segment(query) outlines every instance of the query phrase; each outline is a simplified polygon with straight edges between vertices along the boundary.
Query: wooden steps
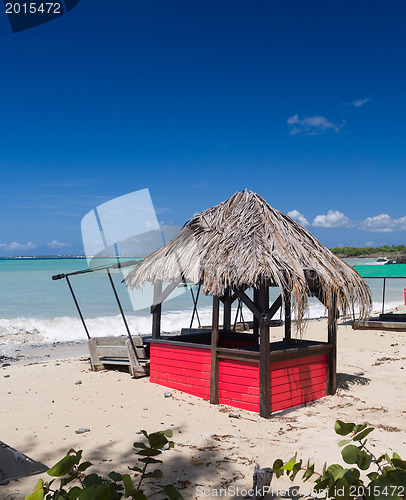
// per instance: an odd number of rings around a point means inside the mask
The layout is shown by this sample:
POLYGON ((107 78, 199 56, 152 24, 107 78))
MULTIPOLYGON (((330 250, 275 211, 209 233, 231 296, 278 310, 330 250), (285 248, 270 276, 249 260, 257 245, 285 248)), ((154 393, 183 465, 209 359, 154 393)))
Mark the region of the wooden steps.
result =
POLYGON ((130 340, 127 336, 121 336, 119 337, 97 337, 93 338, 88 341, 92 370, 97 371, 104 369, 108 366, 114 365, 121 366, 128 366, 132 377, 137 378, 149 375, 149 366, 150 362, 146 351, 146 347, 141 336, 132 336, 133 343, 130 340), (135 351, 132 345, 134 343, 135 351))

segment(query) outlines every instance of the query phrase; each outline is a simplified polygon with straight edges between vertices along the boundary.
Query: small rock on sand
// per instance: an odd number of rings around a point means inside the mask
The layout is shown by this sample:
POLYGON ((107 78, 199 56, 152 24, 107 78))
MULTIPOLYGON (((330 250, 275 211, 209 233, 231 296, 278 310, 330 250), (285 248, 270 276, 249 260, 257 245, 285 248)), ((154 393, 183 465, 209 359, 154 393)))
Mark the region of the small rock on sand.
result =
POLYGON ((75 430, 76 435, 77 434, 80 434, 88 432, 90 432, 90 429, 88 428, 82 428, 75 430))

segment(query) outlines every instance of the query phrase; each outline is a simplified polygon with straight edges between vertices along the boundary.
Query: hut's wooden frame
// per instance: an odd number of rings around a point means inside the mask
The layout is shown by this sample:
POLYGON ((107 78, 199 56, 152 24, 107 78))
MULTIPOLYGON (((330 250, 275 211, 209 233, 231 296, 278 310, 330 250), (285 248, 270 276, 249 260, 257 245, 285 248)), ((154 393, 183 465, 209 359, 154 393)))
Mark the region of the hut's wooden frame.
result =
MULTIPOLYGON (((336 393, 337 322, 338 310, 329 310, 328 325, 328 339, 327 343, 320 342, 315 345, 300 347, 292 337, 291 307, 290 294, 286 291, 278 296, 276 300, 269 306, 269 289, 271 284, 268 279, 262 279, 259 288, 254 288, 254 301, 250 299, 243 289, 226 289, 223 296, 213 295, 210 353, 210 404, 219 404, 219 361, 222 359, 259 364, 259 405, 261 417, 271 418, 271 368, 273 363, 294 360, 323 354, 327 355, 326 370, 326 396, 336 393), (231 308, 234 301, 239 298, 253 314, 253 328, 252 337, 253 341, 259 342, 259 352, 218 346, 221 334, 220 327, 220 303, 223 303, 223 331, 231 331, 231 308), (287 350, 270 351, 270 323, 272 319, 283 304, 285 312, 284 331, 284 340, 288 346, 287 350)), ((172 340, 168 337, 161 340, 161 326, 162 303, 182 281, 170 283, 163 291, 161 282, 154 285, 154 299, 155 305, 151 306, 152 318, 152 343, 166 344, 170 346, 180 346, 202 348, 202 345, 187 342, 180 339, 172 340)), ((315 289, 312 293, 321 299, 323 293, 315 289)))

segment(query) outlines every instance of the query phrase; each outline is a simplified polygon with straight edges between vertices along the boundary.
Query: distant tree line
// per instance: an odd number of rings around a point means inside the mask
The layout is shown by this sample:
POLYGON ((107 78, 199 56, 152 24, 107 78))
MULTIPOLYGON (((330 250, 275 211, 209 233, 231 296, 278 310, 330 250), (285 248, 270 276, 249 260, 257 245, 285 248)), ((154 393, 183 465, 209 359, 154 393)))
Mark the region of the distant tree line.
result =
POLYGON ((406 245, 391 246, 385 245, 383 246, 374 248, 372 247, 365 247, 361 248, 355 247, 337 247, 330 249, 333 253, 341 257, 351 257, 384 256, 392 256, 400 254, 406 254, 406 245))

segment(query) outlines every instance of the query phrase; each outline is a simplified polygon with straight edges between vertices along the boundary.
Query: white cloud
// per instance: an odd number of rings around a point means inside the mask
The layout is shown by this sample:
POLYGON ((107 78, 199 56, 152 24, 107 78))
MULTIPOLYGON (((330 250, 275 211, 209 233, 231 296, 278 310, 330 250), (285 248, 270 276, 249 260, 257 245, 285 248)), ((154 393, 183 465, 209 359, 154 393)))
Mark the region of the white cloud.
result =
POLYGON ((372 99, 369 98, 365 98, 363 99, 359 99, 354 101, 348 104, 356 107, 360 107, 367 103, 372 99))
POLYGON ((339 125, 334 124, 323 116, 316 115, 301 119, 299 119, 298 113, 287 120, 290 135, 296 135, 302 132, 306 135, 319 135, 324 133, 329 130, 333 130, 338 133, 345 124, 345 122, 339 125))
POLYGON ((382 214, 375 216, 371 217, 367 217, 360 225, 360 229, 373 232, 389 232, 406 230, 406 216, 396 219, 394 219, 387 214, 382 214))
POLYGON ((48 245, 48 246, 55 249, 60 248, 67 247, 71 246, 71 244, 60 242, 54 240, 46 244, 48 245))
POLYGON ((309 221, 298 211, 297 210, 293 210, 289 212, 288 213, 287 215, 296 221, 303 226, 305 226, 309 225, 309 221))
POLYGON ((352 227, 353 223, 341 212, 337 210, 329 210, 327 215, 317 215, 313 221, 312 225, 316 227, 330 228, 345 227, 352 227))
POLYGON ((1 249, 14 251, 15 250, 22 250, 33 249, 37 247, 37 244, 30 242, 25 243, 27 244, 22 244, 15 242, 9 243, 11 244, 0 243, 0 247, 1 249))

